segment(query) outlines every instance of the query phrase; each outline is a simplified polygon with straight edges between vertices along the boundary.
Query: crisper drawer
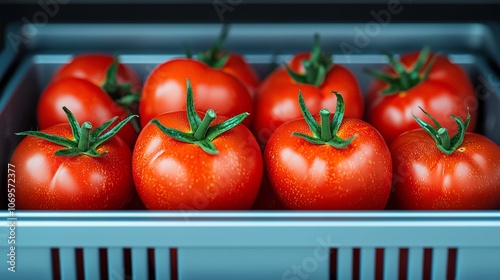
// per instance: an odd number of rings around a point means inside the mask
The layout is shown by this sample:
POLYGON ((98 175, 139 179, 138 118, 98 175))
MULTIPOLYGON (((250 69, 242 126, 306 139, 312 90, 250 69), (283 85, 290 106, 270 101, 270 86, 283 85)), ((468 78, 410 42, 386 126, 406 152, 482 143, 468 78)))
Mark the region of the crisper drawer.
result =
MULTIPOLYGON (((223 212, 129 211, 35 212, 2 210, 0 214, 5 226, 0 226, 0 254, 4 260, 0 268, 0 279, 157 279, 453 279, 500 279, 500 211, 417 212, 413 211, 323 211, 319 212, 295 211, 227 211, 223 212), (16 262, 15 274, 7 270, 12 259, 16 262)), ((419 49, 427 42, 433 49, 449 55, 452 61, 463 66, 473 81, 479 101, 480 115, 478 131, 500 145, 500 89, 494 48, 496 39, 485 24, 392 24, 384 27, 364 45, 357 44, 355 28, 364 24, 234 24, 231 29, 227 44, 228 49, 242 53, 263 77, 267 74, 274 56, 280 63, 286 61, 296 52, 311 49, 313 32, 321 34, 323 50, 332 51, 334 62, 346 66, 356 75, 364 93, 371 78, 362 72, 364 68, 380 68, 388 62, 379 50, 390 50, 396 53, 419 49), (347 51, 344 44, 352 45, 358 51, 347 51)), ((73 54, 94 51, 120 54, 121 61, 131 66, 144 79, 155 66, 171 58, 182 56, 182 45, 187 42, 196 51, 204 49, 214 41, 221 25, 174 24, 113 24, 76 24, 68 25, 48 24, 26 42, 12 75, 2 77, 4 86, 0 101, 0 125, 2 129, 0 151, 2 182, 7 182, 8 165, 12 152, 21 139, 15 132, 36 128, 36 106, 38 98, 56 69, 70 60, 73 54)), ((2 183, 2 196, 7 193, 2 183)))

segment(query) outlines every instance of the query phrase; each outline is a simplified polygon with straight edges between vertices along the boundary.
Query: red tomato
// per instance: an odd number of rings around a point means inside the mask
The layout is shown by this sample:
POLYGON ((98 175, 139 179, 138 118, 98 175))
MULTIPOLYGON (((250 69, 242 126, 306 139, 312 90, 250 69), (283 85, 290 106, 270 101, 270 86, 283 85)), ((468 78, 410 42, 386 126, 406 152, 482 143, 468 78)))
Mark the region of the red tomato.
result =
MULTIPOLYGON (((253 102, 248 90, 242 82, 233 76, 220 70, 214 69, 198 61, 190 59, 174 59, 158 66, 151 74, 145 82, 139 106, 139 112, 141 123, 143 127, 152 119, 156 116, 163 113, 182 110, 186 110, 186 87, 185 82, 186 78, 190 79, 194 87, 194 97, 196 101, 197 109, 204 112, 211 108, 219 115, 229 117, 237 115, 244 112, 249 112, 251 118, 253 109, 253 102)), ((250 118, 246 118, 244 124, 248 126, 251 122, 250 118)))
MULTIPOLYGON (((228 34, 229 29, 229 25, 224 25, 221 31, 221 33, 218 39, 210 49, 205 52, 199 54, 197 58, 198 60, 215 69, 219 69, 224 72, 232 75, 241 81, 248 89, 251 96, 253 97, 260 82, 259 77, 254 69, 246 61, 240 54, 224 51, 222 49, 228 34)), ((192 55, 188 55, 189 58, 192 55)))
POLYGON ((234 53, 230 53, 227 61, 221 69, 224 72, 232 75, 240 80, 247 87, 252 98, 253 99, 260 82, 260 78, 254 69, 246 61, 241 55, 234 53))
MULTIPOLYGON (((34 136, 28 136, 23 139, 14 152, 11 161, 16 168, 16 207, 25 210, 88 210, 120 209, 127 205, 131 198, 134 188, 131 170, 131 152, 124 141, 116 136, 97 146, 96 150, 98 154, 108 152, 104 155, 95 157, 84 154, 80 154, 72 156, 56 156, 56 152, 65 148, 62 146, 34 136)), ((59 124, 43 130, 41 132, 58 136, 73 141, 74 137, 70 124, 59 124)))
POLYGON ((435 139, 425 129, 417 129, 402 134, 393 141, 390 146, 394 167, 393 191, 391 195, 391 206, 400 209, 427 210, 459 210, 496 209, 500 208, 500 147, 484 136, 467 132, 463 136, 463 142, 453 143, 459 138, 452 138, 448 154, 439 149, 435 139))
MULTIPOLYGON (((108 69, 116 59, 112 56, 107 54, 81 54, 75 56, 71 61, 60 68, 53 76, 51 82, 59 81, 66 78, 73 77, 83 79, 89 81, 98 86, 102 86, 105 82, 108 69)), ((141 81, 138 75, 130 68, 127 65, 119 64, 116 77, 118 84, 130 83, 132 91, 140 91, 141 85, 141 81)))
MULTIPOLYGON (((324 80, 319 84, 310 84, 296 81, 287 71, 285 67, 278 68, 262 83, 257 94, 256 115, 253 125, 252 130, 261 144, 265 145, 273 131, 282 124, 290 120, 301 118, 302 115, 299 106, 296 101, 296 95, 298 90, 302 91, 306 102, 309 108, 313 111, 318 111, 322 108, 326 108, 332 111, 336 110, 336 96, 330 92, 332 89, 342 93, 345 100, 346 108, 345 113, 347 117, 360 118, 363 116, 363 99, 359 85, 356 78, 351 71, 340 65, 331 65, 331 59, 327 56, 319 56, 319 61, 313 62, 322 65, 327 70, 324 74, 324 80)), ((319 52, 319 41, 317 41, 312 53, 301 53, 294 56, 289 65, 290 69, 299 74, 306 75, 306 71, 304 64, 316 61, 312 58, 313 52, 319 52)), ((318 69, 314 69, 309 71, 314 73, 318 69)))
MULTIPOLYGON (((287 71, 285 66, 281 66, 269 74, 266 78, 260 85, 257 92, 257 97, 259 97, 266 91, 268 87, 275 83, 289 83, 294 80, 287 71)), ((288 65, 292 70, 303 75, 306 71, 303 64, 304 62, 311 59, 311 53, 307 52, 302 52, 293 56, 288 65)))
POLYGON ((458 130, 454 120, 448 117, 452 114, 463 118, 467 118, 467 110, 469 106, 472 117, 468 130, 473 131, 476 125, 478 104, 472 84, 466 72, 458 65, 451 63, 447 57, 441 55, 429 54, 429 49, 424 49, 421 53, 415 52, 402 55, 401 60, 402 68, 407 74, 396 73, 394 69, 387 67, 383 72, 390 77, 395 79, 395 85, 391 93, 386 94, 382 92, 390 87, 387 82, 375 79, 369 88, 366 101, 367 105, 366 118, 383 136, 388 143, 392 142, 396 137, 402 133, 419 127, 417 123, 413 120, 412 113, 419 117, 423 117, 423 113, 418 108, 419 106, 425 108, 444 126, 450 128, 452 134, 458 130), (408 86, 403 86, 401 76, 408 76, 408 86), (423 74, 430 66, 430 71, 427 77, 423 74))
POLYGON ((144 127, 139 136, 133 154, 133 174, 139 196, 148 209, 179 210, 229 210, 250 209, 258 193, 263 171, 262 166, 262 157, 257 142, 249 130, 244 126, 237 124, 243 121, 242 114, 228 120, 223 117, 216 117, 214 110, 208 110, 202 122, 192 105, 192 91, 188 82, 187 105, 188 118, 185 111, 172 112, 160 115, 144 127), (219 135, 213 134, 217 127, 224 126, 233 123, 232 129, 228 130, 219 135), (213 126, 208 127, 215 118, 213 126), (238 122, 233 121, 238 118, 238 122))
POLYGON ((392 173, 391 157, 387 145, 379 133, 372 126, 361 120, 353 118, 345 118, 342 122, 343 114, 343 101, 338 94, 337 111, 331 125, 328 110, 321 110, 322 114, 326 112, 321 118, 321 125, 316 122, 311 115, 309 120, 305 111, 306 119, 293 120, 282 125, 276 130, 269 140, 264 153, 264 159, 269 181, 279 198, 286 208, 297 210, 380 210, 385 207, 390 193, 392 173), (316 142, 316 145, 295 134, 300 133, 316 142), (315 133, 311 131, 311 125, 317 126, 320 131, 315 133))
MULTIPOLYGON (((63 105, 70 109, 78 120, 90 122, 98 127, 116 115, 121 121, 129 115, 123 108, 116 104, 110 96, 99 87, 89 81, 78 78, 73 78, 69 77, 50 84, 42 94, 38 103, 37 112, 38 123, 41 129, 45 129, 59 123, 66 122, 66 114, 60 109, 63 105)), ((133 148, 135 141, 137 137, 137 133, 130 122, 117 134, 125 141, 129 147, 133 148)))

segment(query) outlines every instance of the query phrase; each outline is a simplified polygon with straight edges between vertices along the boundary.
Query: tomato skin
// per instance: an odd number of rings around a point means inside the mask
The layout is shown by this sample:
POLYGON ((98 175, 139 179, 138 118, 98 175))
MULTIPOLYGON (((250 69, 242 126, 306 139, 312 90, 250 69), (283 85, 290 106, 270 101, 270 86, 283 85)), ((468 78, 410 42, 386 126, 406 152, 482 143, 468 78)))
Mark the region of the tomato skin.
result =
POLYGON ((174 59, 158 66, 150 75, 144 85, 139 106, 139 113, 143 127, 153 118, 163 113, 176 111, 185 110, 186 106, 185 102, 186 98, 186 78, 189 78, 193 86, 195 103, 198 110, 204 112, 211 108, 220 116, 232 117, 241 113, 247 112, 251 114, 243 123, 247 126, 251 125, 253 109, 253 102, 249 92, 245 85, 235 77, 220 70, 214 69, 198 61, 190 59, 174 59))
POLYGON ((245 60, 241 55, 235 53, 231 53, 226 63, 221 69, 224 72, 232 75, 240 80, 248 89, 250 94, 253 99, 260 82, 260 78, 254 69, 245 60))
MULTIPOLYGON (((213 142, 219 152, 217 155, 211 155, 203 151, 199 146, 178 141, 171 138, 160 131, 156 125, 150 123, 142 129, 134 149, 132 162, 134 179, 139 196, 148 209, 157 210, 239 210, 250 209, 258 193, 263 171, 262 164, 262 157, 257 142, 251 133, 245 126, 239 125, 215 138, 213 142)), ((160 115, 155 118, 170 128, 186 132, 190 131, 185 111, 179 111, 160 115)), ((214 121, 213 126, 227 119, 221 116, 214 121)))
MULTIPOLYGON (((337 99, 335 95, 331 93, 331 90, 341 92, 345 102, 345 114, 347 117, 362 118, 364 109, 363 99, 359 85, 356 78, 350 70, 340 65, 334 65, 325 77, 325 81, 321 86, 317 87, 313 85, 296 83, 288 74, 284 68, 280 68, 271 74, 261 85, 257 96, 256 111, 256 116, 252 128, 252 130, 261 144, 266 144, 272 132, 282 124, 290 120, 302 118, 302 114, 299 106, 297 102, 297 94, 300 89, 304 96, 306 102, 311 111, 316 112, 323 108, 335 111, 337 99)), ((303 73, 302 61, 310 57, 310 53, 301 53, 294 57, 289 66, 296 72, 303 73)))
POLYGON ((466 133, 462 145, 450 155, 446 155, 437 148, 435 141, 424 129, 417 129, 402 134, 391 143, 390 148, 392 154, 394 169, 393 191, 390 200, 391 206, 398 209, 425 210, 465 210, 496 209, 500 208, 500 149, 495 143, 483 136, 472 133, 466 133))
MULTIPOLYGON (((257 97, 261 97, 268 87, 276 83, 289 83, 293 81, 286 70, 285 66, 281 66, 275 70, 267 76, 263 82, 260 85, 257 92, 257 97)), ((300 74, 305 74, 305 69, 303 65, 303 61, 310 59, 310 53, 306 52, 302 52, 293 56, 288 65, 292 70, 300 74)))
MULTIPOLYGON (((413 120, 412 113, 421 118, 425 115, 417 107, 425 108, 432 115, 445 127, 449 128, 451 134, 455 134, 458 128, 454 120, 448 116, 452 114, 465 119, 467 115, 467 107, 470 107, 471 121, 467 131, 474 131, 477 123, 477 101, 472 84, 466 72, 458 65, 451 63, 445 56, 438 56, 427 79, 405 92, 400 92, 393 95, 384 95, 380 92, 387 88, 387 83, 374 79, 369 88, 366 99, 367 106, 366 119, 371 124, 382 134, 387 143, 391 143, 397 136, 404 132, 419 128, 418 124, 413 120)), ((408 68, 412 67, 418 56, 418 51, 401 56, 401 62, 408 68)), ((387 67, 383 72, 394 74, 393 69, 387 67)), ((426 63, 427 65, 432 56, 430 56, 426 63)))
MULTIPOLYGON (((62 66, 53 76, 51 82, 54 82, 71 77, 87 80, 98 86, 102 86, 105 81, 108 68, 109 68, 115 59, 113 56, 106 54, 91 54, 82 54, 74 56, 70 62, 62 66)), ((130 83, 133 91, 140 91, 141 85, 141 81, 138 75, 128 66, 120 63, 118 68, 117 79, 118 84, 130 83)))
POLYGON ((286 208, 297 210, 382 210, 386 205, 391 188, 392 170, 391 157, 388 148, 380 134, 371 126, 363 121, 353 118, 345 118, 338 132, 338 136, 343 139, 347 139, 353 135, 358 134, 351 144, 343 149, 337 149, 328 145, 313 145, 301 138, 291 136, 294 131, 312 136, 310 129, 304 120, 296 120, 285 123, 276 130, 270 139, 264 153, 264 160, 269 182, 274 189, 280 200, 286 208))
MULTIPOLYGON (((97 210, 120 209, 127 205, 131 198, 134 189, 131 168, 131 159, 132 153, 123 140, 115 136, 96 148, 98 152, 108 151, 103 157, 92 157, 85 155, 81 155, 73 157, 65 157, 55 156, 54 153, 65 147, 32 136, 28 136, 19 143, 11 159, 12 164, 16 166, 16 208, 26 210, 97 210)), ((69 124, 59 124, 41 131, 43 132, 73 139, 72 132, 69 124)))
MULTIPOLYGON (((115 116, 118 116, 116 123, 128 117, 127 112, 119 106, 99 87, 89 81, 78 78, 67 78, 50 84, 42 94, 37 106, 37 118, 40 129, 45 129, 54 125, 67 122, 67 116, 61 108, 65 106, 73 113, 78 121, 82 123, 87 121, 92 123, 95 128, 108 121, 115 116)), ((127 123, 117 134, 126 142, 129 147, 133 148, 137 134, 131 123, 127 123)))

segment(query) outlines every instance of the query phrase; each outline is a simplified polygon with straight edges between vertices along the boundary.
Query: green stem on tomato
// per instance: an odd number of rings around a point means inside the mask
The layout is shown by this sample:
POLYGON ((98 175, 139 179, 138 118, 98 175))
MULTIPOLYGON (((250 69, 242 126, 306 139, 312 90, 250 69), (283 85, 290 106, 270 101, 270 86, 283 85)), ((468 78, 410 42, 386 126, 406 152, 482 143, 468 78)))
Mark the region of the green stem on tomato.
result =
POLYGON ((215 112, 211 109, 209 109, 206 113, 202 121, 194 133, 194 138, 197 140, 201 140, 205 138, 210 125, 216 118, 217 117, 215 112))
POLYGON ((365 69, 365 72, 374 78, 385 82, 389 85, 381 92, 384 95, 392 95, 401 92, 405 92, 416 86, 427 79, 431 69, 439 56, 436 52, 432 57, 425 68, 423 68, 430 56, 430 48, 426 44, 421 51, 416 61, 411 69, 407 69, 400 61, 395 58, 393 54, 385 53, 389 59, 389 63, 396 74, 396 76, 390 73, 386 73, 371 69, 365 69))
POLYGON ((413 117, 420 126, 427 132, 431 135, 436 142, 437 148, 444 153, 449 155, 453 153, 457 149, 458 149, 463 142, 465 135, 466 130, 470 122, 471 114, 470 116, 469 108, 467 108, 467 117, 465 122, 457 116, 451 115, 449 116, 454 119, 458 126, 458 130, 454 137, 450 138, 448 129, 441 126, 430 114, 420 107, 419 108, 422 112, 429 117, 436 126, 436 128, 417 117, 412 113, 413 117))
POLYGON ((331 55, 327 54, 322 54, 321 51, 320 38, 318 34, 314 34, 314 44, 313 48, 311 52, 311 56, 309 60, 304 60, 303 62, 305 73, 301 74, 294 72, 286 63, 285 66, 287 71, 290 76, 294 81, 298 83, 309 84, 316 86, 322 85, 325 79, 327 74, 333 66, 331 55))
POLYGON ((122 127, 137 115, 132 115, 121 121, 115 126, 108 131, 104 133, 117 118, 115 117, 93 130, 91 122, 84 122, 80 128, 76 119, 70 110, 63 106, 63 109, 67 116, 73 135, 73 140, 56 135, 49 134, 38 131, 27 131, 16 133, 16 135, 31 136, 37 137, 61 146, 66 148, 56 151, 55 156, 70 156, 87 155, 93 157, 97 157, 104 156, 108 151, 101 152, 99 153, 96 149, 102 144, 118 133, 122 127))
MULTIPOLYGON (((229 30, 229 25, 224 24, 222 28, 221 33, 219 37, 215 43, 208 51, 202 52, 198 54, 198 60, 213 68, 218 69, 222 68, 226 63, 229 58, 229 53, 221 53, 222 47, 226 40, 229 30)), ((191 58, 190 55, 187 55, 188 58, 191 58)))
POLYGON ((320 112, 321 132, 321 136, 320 138, 324 141, 329 141, 332 137, 332 135, 330 129, 330 114, 329 110, 325 109, 321 109, 320 112))
MULTIPOLYGON (((114 101, 117 104, 124 109, 129 116, 133 115, 132 114, 131 109, 132 104, 140 101, 141 94, 137 92, 133 92, 131 88, 131 84, 129 83, 118 84, 118 78, 117 80, 119 65, 119 61, 117 57, 115 57, 111 65, 108 67, 105 80, 101 87, 114 101)), ((132 119, 131 123, 132 123, 134 129, 138 134, 140 130, 139 122, 135 119, 132 119)))
POLYGON ((89 149, 90 145, 90 132, 92 128, 92 126, 90 122, 84 122, 82 125, 81 129, 80 138, 78 142, 78 149, 83 152, 87 151, 89 149))
POLYGON ((437 130, 437 137, 440 139, 443 149, 448 150, 451 148, 451 143, 449 134, 447 129, 442 127, 437 130))
POLYGON ((331 92, 337 96, 337 106, 333 120, 330 122, 330 111, 326 109, 320 109, 320 119, 321 125, 313 118, 304 101, 301 91, 299 89, 299 105, 303 114, 305 122, 307 123, 313 136, 301 133, 295 132, 291 135, 294 136, 299 137, 307 141, 312 144, 318 145, 322 145, 326 144, 338 149, 344 148, 350 145, 357 136, 357 134, 352 135, 349 139, 343 139, 338 136, 337 133, 341 125, 344 114, 344 102, 340 93, 336 92, 331 92))
POLYGON ((204 151, 213 155, 218 154, 218 150, 212 142, 218 136, 240 124, 249 114, 247 113, 242 113, 216 125, 210 126, 217 116, 215 112, 211 109, 207 111, 203 120, 200 119, 194 107, 193 92, 189 79, 186 79, 187 90, 186 99, 186 109, 187 117, 191 132, 186 132, 166 127, 158 119, 154 119, 150 122, 155 125, 166 135, 178 141, 197 145, 204 151))

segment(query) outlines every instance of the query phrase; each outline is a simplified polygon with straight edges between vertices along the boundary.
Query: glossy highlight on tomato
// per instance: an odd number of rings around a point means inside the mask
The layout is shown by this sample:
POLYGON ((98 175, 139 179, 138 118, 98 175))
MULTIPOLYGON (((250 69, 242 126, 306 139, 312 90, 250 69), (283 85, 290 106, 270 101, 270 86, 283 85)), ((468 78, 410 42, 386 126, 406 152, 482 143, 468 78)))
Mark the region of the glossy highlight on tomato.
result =
POLYGON ((102 134, 104 129, 89 131, 91 127, 90 123, 85 122, 80 129, 75 119, 74 127, 69 124, 59 124, 40 131, 21 133, 17 135, 27 135, 16 148, 10 162, 16 166, 16 208, 24 210, 94 210, 121 209, 128 204, 132 196, 134 188, 131 167, 131 151, 123 140, 114 134, 132 117, 129 117, 110 130, 110 134, 102 134), (48 137, 61 144, 54 143, 43 138, 48 137), (95 133, 99 130, 100 134, 95 133))
POLYGON ((252 128, 253 133, 261 144, 265 145, 273 132, 282 124, 288 121, 301 118, 302 114, 296 99, 296 94, 300 90, 307 105, 315 113, 323 107, 335 112, 337 101, 336 95, 331 93, 331 89, 342 93, 346 104, 345 113, 346 117, 363 118, 364 103, 359 84, 356 78, 350 70, 341 65, 332 63, 331 55, 321 54, 319 42, 319 37, 315 36, 315 45, 311 53, 300 53, 294 56, 287 67, 282 66, 269 75, 262 83, 257 93, 256 106, 256 116, 252 128))
MULTIPOLYGON (((37 112, 37 117, 38 123, 41 129, 45 129, 57 124, 62 123, 66 121, 66 117, 60 108, 64 106, 70 109, 74 114, 77 119, 89 122, 98 126, 103 124, 114 116, 118 116, 120 120, 124 120, 129 115, 124 108, 115 103, 111 97, 99 87, 85 80, 77 78, 66 78, 49 85, 42 94, 38 103, 37 112)), ((119 132, 119 136, 126 142, 129 147, 133 148, 135 141, 137 137, 137 133, 130 122, 119 132)))
MULTIPOLYGON (((258 75, 251 65, 247 62, 243 56, 237 53, 224 50, 222 48, 227 38, 229 31, 229 25, 225 24, 222 28, 220 36, 210 49, 204 52, 199 53, 196 59, 214 69, 218 69, 239 79, 247 88, 252 98, 254 97, 257 88, 260 82, 260 79, 258 75)), ((188 58, 192 58, 192 54, 188 53, 188 58)))
POLYGON ((454 134, 458 128, 455 122, 450 118, 450 114, 466 119, 469 107, 471 116, 471 122, 467 131, 474 131, 476 126, 478 107, 478 102, 471 81, 464 69, 458 65, 453 63, 444 55, 431 53, 427 47, 420 52, 413 52, 402 55, 399 61, 389 54, 391 66, 386 68, 381 72, 371 70, 369 71, 375 78, 369 88, 366 99, 367 108, 366 113, 366 119, 371 124, 381 133, 388 143, 392 142, 401 133, 418 128, 418 124, 414 121, 412 113, 423 119, 423 114, 417 107, 423 107, 454 134))
POLYGON ((353 118, 343 118, 343 101, 340 94, 336 94, 338 102, 335 114, 332 121, 328 109, 320 110, 320 124, 311 116, 302 97, 300 102, 305 118, 287 122, 279 127, 271 137, 265 149, 264 160, 269 182, 282 203, 287 209, 302 210, 382 210, 386 205, 390 191, 392 175, 392 168, 391 157, 387 146, 378 131, 364 121, 353 118))
MULTIPOLYGON (((79 78, 90 82, 100 87, 103 86, 106 81, 107 72, 110 66, 112 65, 116 58, 111 55, 95 53, 91 53, 87 54, 80 54, 73 57, 70 62, 64 65, 52 76, 51 83, 59 81, 68 78, 79 78)), ((140 91, 141 87, 141 81, 138 75, 127 65, 120 63, 117 70, 116 79, 118 84, 122 84, 129 83, 132 91, 140 91)))
POLYGON ((450 139, 447 129, 438 127, 434 129, 431 125, 420 122, 426 129, 421 128, 404 133, 395 139, 390 145, 394 166, 393 190, 390 200, 390 208, 413 210, 484 210, 500 208, 500 147, 484 136, 474 133, 464 132, 469 119, 464 123, 458 116, 453 118, 459 128, 457 134, 450 139))
MULTIPOLYGON (((59 69, 54 75, 51 82, 40 96, 37 107, 37 118, 40 128, 44 129, 57 124, 66 122, 66 115, 59 109, 64 106, 70 109, 78 120, 90 122, 98 127, 114 116, 118 116, 119 120, 123 120, 134 112, 133 102, 138 100, 138 95, 134 94, 132 89, 140 89, 140 79, 131 69, 115 60, 112 56, 103 54, 84 54, 75 56, 70 62, 59 69), (133 96, 132 100, 125 99, 133 96)), ((138 133, 138 124, 135 129, 133 125, 134 121, 126 125, 119 133, 132 150, 138 133)))
POLYGON ((185 81, 188 77, 192 83, 195 102, 198 110, 205 113, 208 109, 213 109, 218 115, 230 118, 244 112, 250 113, 250 117, 245 119, 244 124, 250 126, 253 109, 253 102, 249 92, 243 83, 233 76, 220 70, 211 68, 203 63, 192 59, 174 59, 159 65, 150 75, 144 85, 141 99, 139 105, 139 114, 143 128, 151 120, 158 115, 168 112, 172 112, 186 109, 186 86, 185 81))
POLYGON ((263 171, 260 150, 254 137, 246 127, 240 124, 248 114, 244 113, 229 119, 218 115, 211 109, 204 114, 196 112, 193 105, 193 91, 188 81, 187 86, 187 111, 180 111, 162 114, 156 117, 144 127, 139 136, 133 154, 133 174, 138 193, 147 208, 154 210, 237 210, 250 209, 258 193, 263 171))

